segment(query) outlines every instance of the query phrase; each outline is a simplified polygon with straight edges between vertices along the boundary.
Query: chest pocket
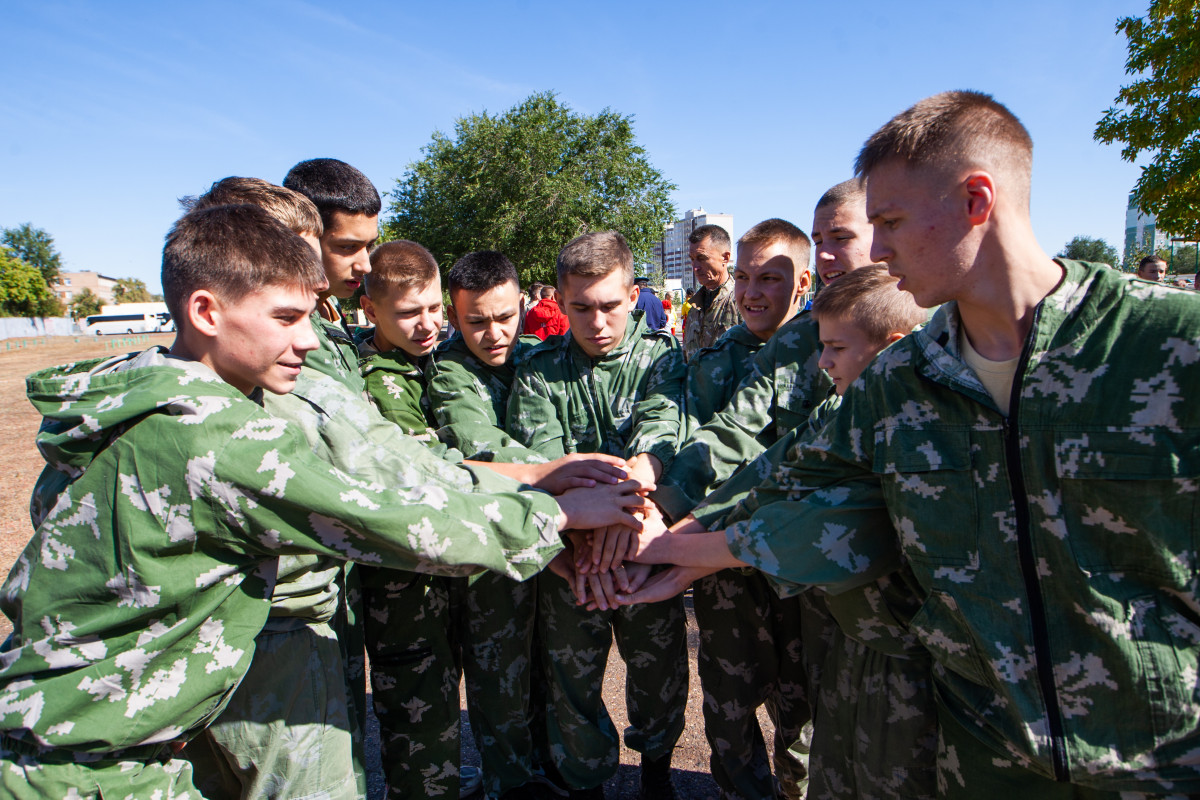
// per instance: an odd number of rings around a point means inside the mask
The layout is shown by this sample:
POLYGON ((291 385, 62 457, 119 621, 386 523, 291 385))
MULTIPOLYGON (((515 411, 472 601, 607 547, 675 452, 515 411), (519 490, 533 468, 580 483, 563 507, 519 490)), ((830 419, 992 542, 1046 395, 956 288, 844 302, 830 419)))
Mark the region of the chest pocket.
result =
POLYGON ((1061 482, 1063 516, 1068 531, 1067 540, 1079 566, 1087 572, 1125 572, 1156 576, 1187 584, 1197 572, 1197 496, 1200 483, 1200 455, 1193 435, 1161 429, 1150 428, 1132 431, 1057 432, 1055 438, 1055 470, 1061 482))
POLYGON ((893 428, 876 433, 874 471, 880 475, 888 509, 906 555, 913 562, 977 569, 979 564, 976 501, 972 475, 969 431, 963 430, 893 428))

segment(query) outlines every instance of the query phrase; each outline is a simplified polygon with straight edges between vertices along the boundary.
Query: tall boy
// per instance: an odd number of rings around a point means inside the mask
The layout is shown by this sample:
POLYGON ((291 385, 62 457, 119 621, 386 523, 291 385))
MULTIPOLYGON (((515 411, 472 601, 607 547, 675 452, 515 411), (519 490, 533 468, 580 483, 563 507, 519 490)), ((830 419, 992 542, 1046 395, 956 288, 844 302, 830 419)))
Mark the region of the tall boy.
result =
MULTIPOLYGON (((559 301, 570 320, 570 335, 538 344, 518 370, 508 408, 508 430, 526 445, 549 459, 574 452, 603 452, 628 458, 631 472, 655 480, 674 455, 681 425, 684 367, 678 344, 670 335, 648 330, 640 313, 630 314, 638 295, 633 280, 633 256, 620 233, 603 232, 580 235, 562 250, 557 261, 559 301)), ((576 797, 603 797, 603 782, 617 770, 619 742, 600 695, 605 662, 614 635, 627 665, 626 695, 630 722, 625 743, 642 754, 642 796, 671 796, 670 754, 683 728, 687 673, 682 603, 678 600, 634 609, 585 611, 576 605, 567 583, 550 577, 539 582, 539 626, 550 689, 548 726, 555 765, 576 797)))
POLYGON ((1187 796, 1200 792, 1200 773, 1192 756, 1200 742, 1194 677, 1200 667, 1194 572, 1197 453, 1194 355, 1200 336, 1200 297, 1121 277, 1103 266, 1049 258, 1036 243, 1029 218, 1032 142, 1010 111, 983 93, 949 92, 920 101, 871 136, 858 157, 875 233, 873 252, 924 308, 942 304, 926 327, 880 356, 861 384, 848 391, 837 416, 803 454, 806 491, 790 504, 787 525, 696 536, 672 558, 720 544, 739 557, 794 583, 848 583, 892 567, 902 549, 920 585, 924 603, 912 626, 934 658, 940 732, 938 790, 945 797, 1187 796), (800 530, 830 537, 837 524, 838 551, 815 549, 800 530), (998 375, 980 376, 972 361, 998 375))
POLYGON ((164 250, 163 286, 179 332, 172 348, 44 370, 29 379, 30 398, 47 415, 38 443, 48 462, 31 505, 37 532, 0 591, 0 603, 15 633, 0 647, 0 786, 11 797, 181 796, 195 793, 190 766, 172 756, 219 712, 247 668, 255 637, 265 622, 279 554, 312 552, 404 568, 456 572, 473 565, 529 573, 556 550, 559 525, 591 526, 588 503, 511 490, 514 484, 488 476, 457 491, 429 491, 437 472, 463 471, 438 462, 397 475, 392 489, 352 479, 317 459, 296 428, 265 413, 249 396, 292 389, 305 355, 318 346, 307 317, 325 280, 310 246, 258 208, 221 206, 187 215, 174 226, 164 250), (453 539, 432 532, 464 524, 466 514, 487 536, 453 539), (490 514, 478 509, 480 492, 488 492, 490 514))

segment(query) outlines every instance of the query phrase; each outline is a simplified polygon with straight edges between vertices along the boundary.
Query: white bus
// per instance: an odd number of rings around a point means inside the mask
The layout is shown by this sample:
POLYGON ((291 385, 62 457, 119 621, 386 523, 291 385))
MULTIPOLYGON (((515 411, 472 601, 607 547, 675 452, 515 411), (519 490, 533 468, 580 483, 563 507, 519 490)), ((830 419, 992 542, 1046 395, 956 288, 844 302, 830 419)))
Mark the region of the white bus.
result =
POLYGON ((104 313, 86 317, 85 333, 90 335, 115 334, 134 334, 173 331, 174 327, 169 312, 137 310, 121 313, 104 313))

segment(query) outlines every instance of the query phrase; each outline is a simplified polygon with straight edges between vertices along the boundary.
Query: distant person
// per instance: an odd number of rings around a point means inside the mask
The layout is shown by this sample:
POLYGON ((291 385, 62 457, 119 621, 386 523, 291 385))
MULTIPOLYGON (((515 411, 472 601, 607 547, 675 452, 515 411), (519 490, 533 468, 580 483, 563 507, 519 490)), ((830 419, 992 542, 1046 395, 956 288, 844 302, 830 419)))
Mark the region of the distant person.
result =
POLYGON ((544 341, 548 336, 565 334, 569 329, 569 320, 555 299, 556 290, 553 286, 540 285, 540 297, 526 313, 523 333, 536 336, 544 341))
POLYGON ((546 286, 539 282, 534 282, 527 288, 528 296, 528 306, 531 307, 539 302, 543 295, 542 293, 546 286))
POLYGON ((635 285, 638 289, 639 293, 635 308, 644 311, 647 325, 654 330, 664 330, 667 326, 667 317, 662 301, 651 286, 647 277, 641 276, 635 278, 635 285))
POLYGON ((1161 257, 1150 255, 1143 258, 1140 262, 1137 271, 1137 276, 1144 280, 1158 282, 1163 282, 1167 273, 1167 264, 1161 257))
POLYGON ((733 279, 729 271, 731 256, 731 240, 727 231, 716 225, 704 225, 694 230, 689 237, 689 256, 695 277, 702 287, 694 293, 684 331, 683 350, 685 359, 689 360, 700 348, 710 346, 726 331, 741 322, 733 291, 733 279))

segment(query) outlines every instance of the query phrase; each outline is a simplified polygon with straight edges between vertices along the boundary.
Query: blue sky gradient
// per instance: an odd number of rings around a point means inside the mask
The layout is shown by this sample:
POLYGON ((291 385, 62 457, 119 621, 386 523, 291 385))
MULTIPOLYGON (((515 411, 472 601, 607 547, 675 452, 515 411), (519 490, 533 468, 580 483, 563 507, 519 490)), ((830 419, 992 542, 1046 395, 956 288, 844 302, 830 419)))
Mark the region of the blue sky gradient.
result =
POLYGON ((1041 245, 1053 255, 1074 235, 1098 236, 1122 247, 1126 199, 1140 171, 1091 137, 1095 124, 1124 82, 1125 39, 1114 31, 1118 17, 1144 14, 1146 7, 1127 0, 978 2, 692 3, 327 3, 250 0, 188 4, 134 2, 5 2, 0 103, 0 227, 27 222, 51 232, 69 270, 94 270, 110 276, 141 278, 156 292, 162 239, 179 212, 177 197, 201 192, 226 175, 256 176, 277 182, 300 159, 323 156, 342 158, 363 170, 382 191, 388 191, 436 130, 450 132, 457 117, 476 111, 501 112, 536 91, 551 90, 577 111, 593 113, 607 107, 635 117, 635 130, 652 163, 677 185, 675 206, 734 214, 736 235, 763 218, 780 215, 809 231, 814 203, 824 189, 850 176, 853 158, 864 139, 888 118, 924 96, 949 88, 989 91, 1021 118, 1034 138, 1033 221, 1041 245))

